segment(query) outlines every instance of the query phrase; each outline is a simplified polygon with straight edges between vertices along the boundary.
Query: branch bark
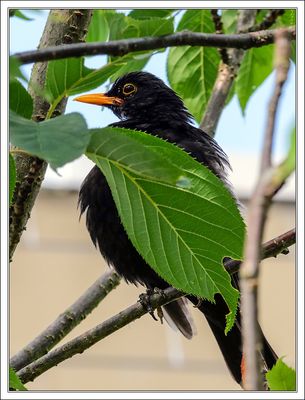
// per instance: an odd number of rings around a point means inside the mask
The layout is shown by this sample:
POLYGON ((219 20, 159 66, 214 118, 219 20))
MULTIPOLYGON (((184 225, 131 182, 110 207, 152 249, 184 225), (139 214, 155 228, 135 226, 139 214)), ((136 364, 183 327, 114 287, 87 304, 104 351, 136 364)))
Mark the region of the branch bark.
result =
MULTIPOLYGON (((147 313, 138 303, 120 313, 87 332, 79 336, 66 344, 31 363, 30 362, 37 359, 37 354, 44 354, 45 350, 49 350, 53 343, 52 335, 59 335, 61 327, 61 320, 65 325, 64 329, 71 331, 74 326, 70 328, 70 324, 74 322, 68 319, 64 320, 65 313, 55 321, 33 341, 12 358, 11 364, 21 377, 24 383, 30 380, 33 380, 42 373, 68 358, 87 349, 100 340, 129 323, 147 313), (29 349, 33 356, 29 357, 26 354, 29 349), (43 351, 38 347, 43 346, 43 351), (29 366, 24 368, 25 364, 29 366)), ((267 242, 263 246, 262 259, 277 255, 282 252, 295 243, 295 229, 293 229, 267 242)), ((82 295, 84 302, 77 301, 72 307, 74 308, 75 319, 79 320, 84 315, 84 308, 94 308, 96 301, 95 295, 91 292, 96 290, 96 283, 87 290, 86 295, 82 295), (91 298, 86 300, 87 295, 91 298)), ((152 303, 153 308, 163 305, 163 301, 168 302, 172 301, 184 294, 174 289, 165 291, 165 296, 161 294, 156 294, 152 303)), ((239 271, 240 261, 230 260, 225 263, 226 270, 232 274, 239 271)), ((111 273, 108 278, 112 279, 111 273)), ((104 285, 108 285, 107 280, 104 285)), ((104 281, 103 277, 99 279, 104 281)), ((60 340, 64 337, 63 335, 60 340)))
POLYGON ((16 371, 18 371, 35 360, 47 353, 79 324, 102 301, 120 282, 120 278, 115 271, 109 271, 104 274, 93 283, 76 302, 66 309, 63 313, 32 341, 14 356, 10 359, 10 366, 16 371))
MULTIPOLYGON (((88 331, 42 357, 28 366, 20 370, 18 374, 23 383, 33 380, 44 372, 68 358, 69 358, 76 354, 81 353, 99 341, 104 338, 133 321, 139 318, 148 312, 139 302, 137 302, 118 314, 112 317, 88 331)), ((184 294, 175 289, 170 287, 161 294, 155 294, 150 297, 150 302, 153 310, 183 296, 184 294)))
POLYGON ((243 352, 246 372, 243 383, 246 390, 264 390, 263 376, 261 372, 263 370, 262 359, 260 355, 261 349, 261 336, 258 321, 258 310, 257 306, 259 265, 261 253, 261 243, 268 209, 271 203, 272 197, 276 190, 270 190, 274 185, 274 170, 271 165, 272 149, 272 145, 274 134, 274 125, 276 117, 278 103, 280 98, 283 86, 287 78, 289 63, 290 46, 289 39, 283 31, 279 31, 276 37, 275 59, 276 73, 276 80, 274 93, 269 104, 269 110, 261 162, 261 175, 251 200, 249 208, 248 236, 245 245, 245 260, 240 269, 241 306, 242 318, 243 352))
POLYGON ((274 9, 269 12, 262 21, 262 22, 250 28, 250 32, 268 29, 269 28, 274 24, 279 16, 284 14, 285 10, 286 9, 274 9))
MULTIPOLYGON (((187 31, 180 32, 169 35, 154 37, 134 38, 114 41, 74 44, 67 46, 51 46, 45 49, 17 53, 13 55, 21 64, 25 64, 34 62, 92 55, 101 55, 122 56, 132 52, 150 50, 154 50, 166 47, 183 46, 189 45, 192 46, 200 46, 226 48, 231 48, 246 49, 254 47, 261 47, 274 42, 276 30, 265 30, 256 32, 246 33, 242 33, 234 35, 223 35, 191 32, 187 31)), ((295 27, 289 27, 285 30, 291 39, 295 39, 296 35, 295 27)), ((248 10, 241 10, 242 13, 248 10)))
MULTIPOLYGON (((233 83, 236 77, 245 52, 242 48, 236 48, 227 51, 226 58, 222 57, 222 61, 219 66, 219 71, 214 86, 213 90, 208 103, 202 120, 200 124, 200 128, 210 135, 214 137, 218 122, 233 83)), ((255 9, 247 9, 245 10, 240 10, 237 22, 237 35, 233 36, 237 36, 248 35, 241 32, 247 32, 250 28, 255 23, 256 11, 255 9)))
MULTIPOLYGON (((288 254, 289 252, 288 248, 296 242, 296 232, 295 228, 294 228, 263 244, 262 249, 261 260, 272 257, 275 257, 280 254, 288 254)), ((231 260, 226 261, 224 265, 226 269, 230 274, 234 274, 239 272, 241 261, 237 260, 229 259, 231 260)))
MULTIPOLYGON (((218 34, 224 34, 223 27, 222 18, 221 20, 221 15, 219 14, 219 10, 215 9, 211 9, 211 14, 212 18, 215 28, 215 33, 218 34)), ((220 55, 221 59, 224 64, 228 64, 229 60, 228 56, 228 52, 227 48, 218 48, 218 51, 220 55)))
MULTIPOLYGON (((9 235, 10 241, 9 255, 10 261, 24 231, 45 174, 47 163, 40 159, 29 155, 14 153, 17 173, 17 182, 13 201, 10 211, 10 231, 9 235)), ((58 45, 65 43, 78 42, 83 40, 92 15, 92 10, 76 10, 68 9, 66 10, 52 10, 49 15, 44 31, 41 38, 38 51, 44 51, 41 49, 51 46, 56 49, 58 45)), ((29 91, 33 99, 34 106, 32 119, 39 122, 45 119, 50 105, 37 93, 43 90, 45 83, 47 63, 39 63, 34 65, 31 76, 29 87, 29 91)), ((62 114, 66 106, 66 98, 58 105, 53 116, 62 114)))

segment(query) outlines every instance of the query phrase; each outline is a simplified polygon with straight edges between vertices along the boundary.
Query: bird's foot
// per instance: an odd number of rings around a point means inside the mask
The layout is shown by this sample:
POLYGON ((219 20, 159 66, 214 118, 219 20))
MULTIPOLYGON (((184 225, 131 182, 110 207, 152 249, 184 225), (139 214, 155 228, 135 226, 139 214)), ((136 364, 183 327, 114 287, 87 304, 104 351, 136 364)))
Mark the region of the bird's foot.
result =
POLYGON ((145 310, 151 315, 154 320, 158 321, 159 320, 155 317, 153 308, 152 307, 150 298, 153 293, 153 290, 151 289, 147 289, 145 293, 140 294, 139 299, 140 300, 138 300, 145 310))
MULTIPOLYGON (((150 289, 148 288, 145 293, 140 294, 139 299, 140 300, 138 300, 141 304, 147 311, 152 317, 155 321, 158 321, 154 313, 154 309, 152 308, 151 301, 151 296, 155 294, 157 294, 164 295, 164 294, 163 290, 158 288, 150 289)), ((163 321, 163 312, 161 307, 157 307, 157 314, 162 325, 163 321)))

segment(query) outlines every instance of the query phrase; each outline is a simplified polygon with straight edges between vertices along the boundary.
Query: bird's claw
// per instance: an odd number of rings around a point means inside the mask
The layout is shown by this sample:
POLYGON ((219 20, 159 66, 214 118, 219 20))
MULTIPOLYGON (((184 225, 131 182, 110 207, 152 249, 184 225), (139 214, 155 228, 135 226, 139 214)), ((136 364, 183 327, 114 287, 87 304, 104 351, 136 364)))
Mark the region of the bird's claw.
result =
MULTIPOLYGON (((164 293, 163 290, 158 288, 153 288, 155 289, 147 289, 145 293, 140 294, 139 299, 140 304, 143 306, 152 317, 155 321, 158 321, 154 313, 154 309, 152 308, 151 301, 150 299, 153 294, 159 294, 164 297, 164 293)), ((163 312, 161 307, 157 307, 157 314, 161 322, 161 325, 163 322, 163 312)))
POLYGON ((151 315, 154 320, 158 321, 154 314, 154 310, 152 307, 151 303, 150 298, 153 293, 154 292, 150 289, 147 289, 146 293, 144 293, 140 294, 139 299, 140 300, 138 300, 144 309, 151 315))

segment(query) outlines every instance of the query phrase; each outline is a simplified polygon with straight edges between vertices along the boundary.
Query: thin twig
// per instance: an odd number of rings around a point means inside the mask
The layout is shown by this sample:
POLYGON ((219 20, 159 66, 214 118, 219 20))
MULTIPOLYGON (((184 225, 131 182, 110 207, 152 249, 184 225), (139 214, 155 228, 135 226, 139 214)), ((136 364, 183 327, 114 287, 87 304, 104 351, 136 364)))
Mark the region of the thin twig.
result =
MULTIPOLYGON (((45 49, 15 53, 13 56, 22 64, 60 59, 65 58, 93 55, 101 55, 122 56, 131 52, 150 50, 154 50, 166 47, 183 46, 189 45, 194 46, 219 47, 245 49, 264 46, 274 42, 276 30, 267 30, 263 31, 231 35, 220 35, 216 34, 200 33, 185 31, 163 36, 153 37, 135 38, 106 42, 82 43, 66 45, 54 46, 45 49)), ((285 29, 291 40, 295 39, 296 35, 295 27, 289 27, 285 29)))
MULTIPOLYGON (((215 28, 215 33, 218 34, 224 34, 222 21, 221 17, 218 13, 218 10, 216 9, 211 9, 211 13, 215 28)), ((229 59, 228 52, 226 48, 218 48, 218 51, 222 60, 222 61, 224 64, 228 64, 229 63, 229 59)))
MULTIPOLYGON (((262 249, 261 260, 272 257, 275 257, 280 254, 288 254, 288 248, 293 245, 296 241, 296 232, 295 228, 294 228, 270 240, 262 245, 262 249)), ((224 264, 225 268, 230 274, 234 274, 239 272, 241 261, 237 260, 229 259, 224 264)))
MULTIPOLYGON (((68 358, 69 358, 76 354, 81 353, 102 339, 108 336, 119 329, 142 316, 148 312, 141 304, 139 301, 118 314, 112 317, 88 331, 42 357, 28 366, 20 370, 18 374, 23 383, 33 380, 44 372, 68 358)), ((150 297, 150 303, 153 309, 164 305, 184 295, 183 293, 171 287, 167 289, 161 294, 155 294, 150 297)))
POLYGON ((246 375, 243 378, 243 383, 246 390, 264 390, 263 376, 261 372, 263 370, 262 359, 260 355, 261 349, 261 336, 258 321, 257 299, 258 291, 259 264, 261 257, 261 243, 268 209, 270 205, 274 191, 270 191, 270 187, 273 183, 273 178, 274 172, 271 167, 272 145, 274 133, 274 125, 277 112, 277 108, 283 85, 287 79, 289 64, 289 55, 290 45, 289 40, 283 31, 278 31, 276 38, 276 48, 275 55, 276 77, 275 89, 269 105, 269 110, 261 162, 261 174, 256 188, 250 202, 248 222, 248 236, 246 240, 244 258, 245 260, 240 269, 241 304, 242 320, 243 350, 246 375))
POLYGON ((286 9, 274 9, 276 10, 271 10, 265 17, 262 21, 261 23, 255 25, 249 29, 249 32, 264 30, 270 28, 276 21, 279 16, 284 14, 285 10, 286 9))
MULTIPOLYGON (((221 62, 219 66, 218 74, 202 120, 200 124, 200 128, 210 135, 214 136, 218 122, 234 80, 236 77, 241 63, 244 56, 244 50, 235 48, 236 49, 228 49, 227 54, 228 56, 226 62, 221 62)), ((250 27, 254 24, 256 15, 256 9, 246 9, 244 10, 240 10, 237 22, 237 36, 243 32, 248 31, 250 27)))
MULTIPOLYGON (((24 383, 33 380, 47 370, 78 353, 84 351, 100 340, 145 314, 147 312, 137 303, 87 332, 77 337, 68 343, 40 358, 18 372, 24 383)), ((275 256, 295 243, 295 230, 292 230, 275 238, 268 242, 263 246, 262 258, 275 256)), ((172 301, 184 294, 174 289, 166 289, 165 294, 157 294, 153 296, 152 303, 153 309, 168 302, 172 301)), ((231 273, 237 272, 241 261, 230 260, 225 263, 225 268, 231 273)), ((83 311, 79 309, 80 315, 83 311)))
POLYGON ((84 319, 89 315, 92 311, 120 282, 120 277, 113 271, 108 271, 96 280, 84 293, 78 300, 69 307, 53 322, 31 342, 10 359, 10 365, 15 371, 19 370, 47 353, 68 334, 84 319))

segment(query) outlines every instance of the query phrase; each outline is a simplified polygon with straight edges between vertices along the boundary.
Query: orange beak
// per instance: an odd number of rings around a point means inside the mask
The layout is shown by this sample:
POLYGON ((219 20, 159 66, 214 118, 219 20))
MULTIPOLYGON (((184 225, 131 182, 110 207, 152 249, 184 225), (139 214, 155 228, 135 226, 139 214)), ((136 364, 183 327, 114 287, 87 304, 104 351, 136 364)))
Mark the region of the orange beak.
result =
POLYGON ((117 97, 111 97, 106 95, 106 94, 101 93, 97 93, 95 94, 91 94, 83 95, 73 99, 75 101, 83 102, 85 103, 103 106, 104 105, 108 105, 121 106, 124 102, 123 100, 117 97))

